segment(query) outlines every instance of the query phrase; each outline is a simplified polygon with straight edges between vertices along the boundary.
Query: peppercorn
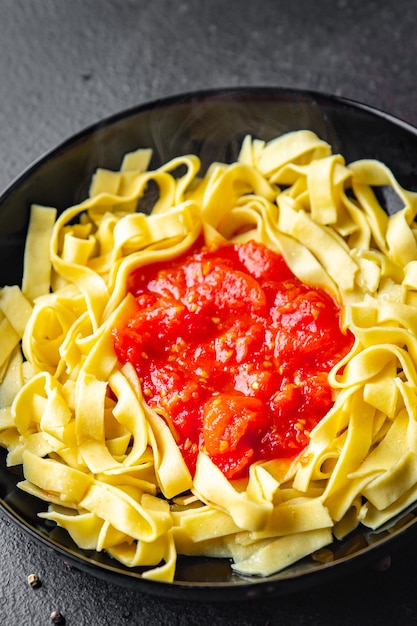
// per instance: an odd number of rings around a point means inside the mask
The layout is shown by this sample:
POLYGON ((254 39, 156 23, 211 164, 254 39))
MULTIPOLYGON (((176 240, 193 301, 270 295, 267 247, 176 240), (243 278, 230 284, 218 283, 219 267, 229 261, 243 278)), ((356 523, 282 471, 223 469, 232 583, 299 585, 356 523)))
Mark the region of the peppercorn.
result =
POLYGON ((28 575, 27 580, 28 583, 32 588, 39 587, 41 583, 39 578, 36 574, 32 573, 28 575))
POLYGON ((61 612, 57 610, 54 610, 51 614, 50 618, 51 624, 57 625, 61 625, 65 624, 65 619, 61 612))

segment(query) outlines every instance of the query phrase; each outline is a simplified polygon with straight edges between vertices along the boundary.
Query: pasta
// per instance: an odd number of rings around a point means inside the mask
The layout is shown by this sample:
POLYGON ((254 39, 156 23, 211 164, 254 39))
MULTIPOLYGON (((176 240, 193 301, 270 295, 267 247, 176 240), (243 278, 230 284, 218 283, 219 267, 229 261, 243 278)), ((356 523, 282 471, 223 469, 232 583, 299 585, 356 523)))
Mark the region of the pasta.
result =
POLYGON ((128 567, 140 567, 144 578, 173 581, 178 554, 231 558, 233 571, 243 576, 268 576, 350 534, 360 523, 375 530, 417 500, 417 227, 417 194, 403 189, 380 161, 364 160, 349 164, 311 131, 297 131, 268 142, 246 136, 236 164, 213 163, 204 174, 199 174, 200 162, 194 154, 180 157, 150 171, 151 152, 145 149, 126 155, 118 172, 98 169, 93 178, 88 199, 58 215, 55 209, 33 205, 26 247, 22 286, 4 286, 0 292, 0 444, 8 450, 7 465, 23 465, 24 478, 19 488, 50 504, 41 516, 64 527, 82 549, 103 550, 128 567), (190 248, 202 234, 207 243, 258 241, 281 254, 294 274, 303 282, 329 291, 343 307, 343 326, 355 335, 353 348, 328 374, 335 398, 332 408, 311 432, 309 446, 295 458, 252 463, 247 479, 228 480, 205 453, 200 450, 194 477, 185 464, 169 423, 147 404, 135 368, 119 363, 113 348, 111 332, 117 321, 128 315, 133 300, 126 287, 131 271, 157 261, 172 260, 190 248), (379 202, 374 188, 388 185, 403 202, 403 210, 389 217, 379 202), (149 213, 136 212, 150 183, 158 188, 158 197, 149 213))

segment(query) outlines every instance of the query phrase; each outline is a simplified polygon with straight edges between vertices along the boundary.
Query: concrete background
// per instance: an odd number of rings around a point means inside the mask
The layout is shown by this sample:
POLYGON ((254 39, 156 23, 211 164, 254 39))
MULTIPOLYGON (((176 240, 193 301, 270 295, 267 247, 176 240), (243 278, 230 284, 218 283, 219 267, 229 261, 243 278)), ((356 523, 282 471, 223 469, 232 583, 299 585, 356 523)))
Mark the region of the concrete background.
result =
MULTIPOLYGON (((181 92, 214 87, 267 85, 318 90, 350 98, 380 108, 417 126, 417 6, 413 0, 382 2, 375 0, 267 0, 253 3, 235 0, 154 0, 148 3, 143 0, 1 0, 0 15, 0 190, 7 185, 36 159, 79 130, 127 107, 181 92)), ((285 598, 215 605, 161 599, 123 589, 69 567, 62 558, 34 542, 0 511, 0 623, 4 626, 49 624, 52 610, 62 610, 68 625, 85 626, 229 624, 238 626, 277 624, 313 626, 364 624, 375 626, 417 622, 415 583, 417 576, 417 545, 394 557, 390 569, 384 573, 370 566, 357 574, 285 598), (42 587, 29 589, 25 577, 34 571, 42 578, 42 587)))

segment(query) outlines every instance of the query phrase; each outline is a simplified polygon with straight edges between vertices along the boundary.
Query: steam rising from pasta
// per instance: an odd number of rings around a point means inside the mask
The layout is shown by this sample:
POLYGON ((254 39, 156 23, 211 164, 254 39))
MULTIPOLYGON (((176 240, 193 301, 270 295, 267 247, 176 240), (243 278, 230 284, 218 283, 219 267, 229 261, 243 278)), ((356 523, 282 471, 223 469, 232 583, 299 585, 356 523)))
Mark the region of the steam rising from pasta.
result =
POLYGON ((309 130, 289 133, 267 143, 246 136, 237 163, 213 163, 204 176, 199 176, 200 161, 196 155, 181 156, 150 172, 150 150, 142 150, 126 155, 118 172, 98 169, 92 181, 88 199, 57 217, 55 209, 33 205, 27 240, 22 286, 5 286, 0 293, 0 339, 0 444, 8 449, 8 466, 23 464, 24 478, 19 488, 49 503, 48 511, 40 515, 64 527, 82 549, 104 550, 129 567, 141 566, 144 578, 173 581, 178 554, 232 558, 236 573, 267 576, 346 535, 361 523, 375 530, 417 500, 417 252, 416 233, 417 195, 401 188, 391 172, 380 162, 369 160, 346 164, 342 155, 332 154, 331 147, 309 130), (129 311, 132 296, 127 293, 127 279, 132 270, 152 262, 172 259, 189 249, 202 233, 207 243, 258 241, 281 254, 295 275, 305 283, 328 289, 344 308, 344 325, 356 335, 353 349, 329 374, 335 397, 334 406, 312 432, 310 444, 298 458, 252 464, 248 479, 230 482, 202 451, 199 455, 196 473, 192 480, 167 423, 145 403, 135 370, 117 363, 110 333, 116 322, 129 311), (378 201, 373 188, 387 185, 398 195, 404 208, 389 218, 378 201), (135 211, 151 182, 159 191, 150 216, 135 211))

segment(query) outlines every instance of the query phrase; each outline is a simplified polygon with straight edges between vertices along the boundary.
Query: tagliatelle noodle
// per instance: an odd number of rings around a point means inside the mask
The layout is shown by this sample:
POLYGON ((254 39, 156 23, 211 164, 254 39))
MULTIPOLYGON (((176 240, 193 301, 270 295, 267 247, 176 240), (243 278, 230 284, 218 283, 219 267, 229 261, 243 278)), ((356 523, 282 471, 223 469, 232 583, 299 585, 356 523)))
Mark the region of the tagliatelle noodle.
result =
POLYGON ((51 278, 52 265, 49 250, 49 245, 57 213, 56 209, 48 207, 36 206, 35 210, 31 211, 29 226, 25 247, 24 264, 24 268, 22 282, 22 292, 29 300, 33 300, 37 297, 49 291, 51 278))
POLYGON ((33 205, 27 241, 22 288, 7 285, 0 291, 0 444, 8 449, 7 465, 23 465, 24 478, 18 486, 49 504, 49 510, 41 515, 66 529, 80 549, 104 551, 128 567, 140 567, 144 578, 172 581, 178 554, 231 558, 237 574, 268 576, 346 536, 361 523, 377 530, 417 500, 417 242, 414 221, 417 211, 417 195, 402 188, 387 167, 377 161, 364 160, 349 164, 311 131, 296 131, 268 142, 246 136, 236 164, 212 163, 204 174, 197 155, 181 156, 151 171, 151 150, 142 149, 125 156, 119 171, 96 170, 87 199, 56 217, 55 209, 33 205), (259 241, 282 255, 295 275, 305 283, 327 289, 343 308, 343 326, 356 336, 351 352, 328 374, 334 395, 333 407, 311 433, 309 446, 296 458, 251 464, 248 478, 229 481, 202 450, 192 478, 177 446, 175 429, 156 411, 146 404, 134 367, 119 365, 113 348, 111 332, 116 323, 129 317, 134 298, 126 292, 130 272, 152 262, 173 259, 189 249, 201 234, 207 243, 259 241), (389 217, 375 194, 375 187, 389 187, 404 207, 389 217), (147 189, 156 188, 154 205, 148 211, 147 189))

